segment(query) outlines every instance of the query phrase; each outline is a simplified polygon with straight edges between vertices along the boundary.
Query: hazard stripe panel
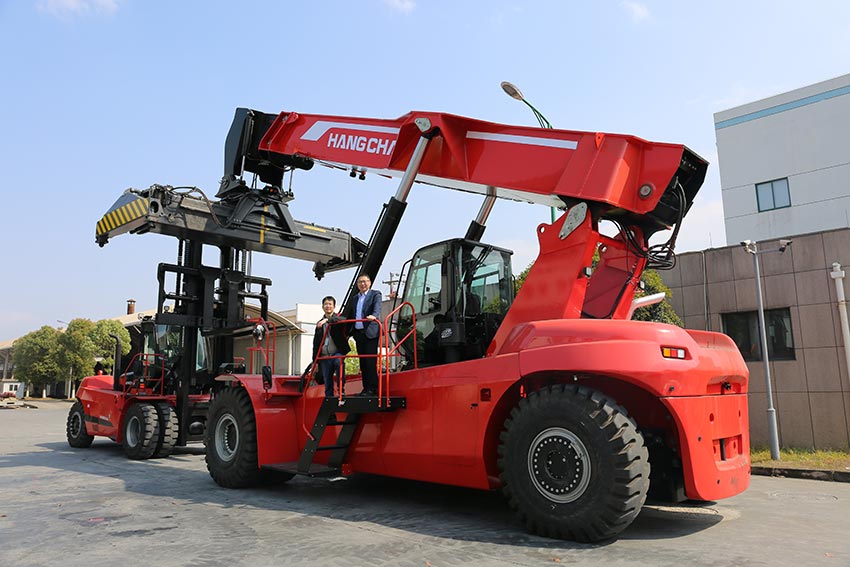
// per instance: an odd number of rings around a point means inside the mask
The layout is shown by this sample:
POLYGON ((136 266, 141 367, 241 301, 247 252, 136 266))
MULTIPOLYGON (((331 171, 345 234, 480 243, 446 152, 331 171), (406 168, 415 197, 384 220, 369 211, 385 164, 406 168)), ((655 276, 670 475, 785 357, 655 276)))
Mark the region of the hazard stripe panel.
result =
POLYGON ((97 224, 97 235, 103 234, 135 220, 147 214, 148 212, 148 204, 146 199, 138 198, 115 209, 105 214, 97 224))

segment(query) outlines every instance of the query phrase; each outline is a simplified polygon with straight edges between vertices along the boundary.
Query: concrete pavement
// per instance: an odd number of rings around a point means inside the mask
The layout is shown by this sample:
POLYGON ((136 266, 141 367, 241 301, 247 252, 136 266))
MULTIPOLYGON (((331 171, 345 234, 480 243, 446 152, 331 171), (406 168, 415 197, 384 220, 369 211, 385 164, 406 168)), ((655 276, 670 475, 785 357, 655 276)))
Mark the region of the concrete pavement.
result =
POLYGON ((786 478, 754 477, 750 489, 737 497, 711 504, 672 506, 648 505, 618 540, 600 546, 550 540, 525 533, 499 494, 363 475, 333 483, 323 479, 296 478, 288 483, 245 490, 229 490, 218 487, 207 474, 201 447, 192 447, 164 460, 127 461, 120 447, 106 440, 97 440, 90 449, 74 450, 64 440, 64 422, 70 404, 63 402, 36 402, 40 409, 0 410, 0 565, 25 566, 208 565, 387 565, 434 566, 546 565, 568 563, 587 565, 792 566, 811 565, 850 566, 850 484, 786 478))

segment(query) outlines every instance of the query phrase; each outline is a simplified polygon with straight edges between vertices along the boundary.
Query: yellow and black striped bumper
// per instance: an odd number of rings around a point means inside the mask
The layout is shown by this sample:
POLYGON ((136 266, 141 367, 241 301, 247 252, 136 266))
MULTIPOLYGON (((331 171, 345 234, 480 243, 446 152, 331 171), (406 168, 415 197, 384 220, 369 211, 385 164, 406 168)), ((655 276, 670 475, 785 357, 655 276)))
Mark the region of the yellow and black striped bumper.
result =
POLYGON ((134 195, 128 195, 124 194, 112 207, 97 223, 96 230, 96 237, 99 239, 120 228, 148 214, 149 210, 148 199, 134 195))

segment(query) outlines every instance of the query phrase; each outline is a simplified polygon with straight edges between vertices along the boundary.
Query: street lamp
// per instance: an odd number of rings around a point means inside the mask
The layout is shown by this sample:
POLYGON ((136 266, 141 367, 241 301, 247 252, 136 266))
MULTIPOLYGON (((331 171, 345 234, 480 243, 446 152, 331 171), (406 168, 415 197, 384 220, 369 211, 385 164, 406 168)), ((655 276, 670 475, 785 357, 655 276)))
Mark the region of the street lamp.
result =
POLYGON ((502 81, 501 86, 505 93, 511 97, 524 103, 531 109, 542 128, 552 129, 553 128, 551 124, 538 110, 525 99, 518 87, 511 83, 506 81, 502 81))
MULTIPOLYGON (((501 82, 501 87, 506 94, 511 97, 524 103, 531 109, 539 124, 543 128, 552 129, 553 127, 549 121, 532 105, 526 100, 517 86, 507 81, 501 82)), ((554 207, 551 207, 551 222, 554 222, 556 217, 556 211, 554 207)))
POLYGON ((758 256, 762 254, 777 252, 783 253, 793 241, 784 239, 779 241, 780 245, 778 249, 758 250, 756 241, 746 240, 740 243, 747 253, 753 256, 757 294, 758 313, 762 352, 766 385, 767 401, 768 433, 772 460, 780 460, 780 454, 776 414, 773 404, 766 329, 758 256))

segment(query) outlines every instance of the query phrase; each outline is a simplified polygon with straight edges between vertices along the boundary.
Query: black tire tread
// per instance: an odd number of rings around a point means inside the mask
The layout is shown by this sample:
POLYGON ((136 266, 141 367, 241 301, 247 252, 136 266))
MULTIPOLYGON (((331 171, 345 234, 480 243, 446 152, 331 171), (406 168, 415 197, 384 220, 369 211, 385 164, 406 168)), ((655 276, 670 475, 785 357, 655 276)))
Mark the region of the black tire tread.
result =
POLYGON ((122 443, 127 457, 133 460, 143 460, 152 458, 158 448, 160 441, 160 426, 158 414, 154 405, 144 402, 138 402, 131 405, 126 412, 123 425, 124 429, 122 443), (140 440, 135 447, 128 444, 126 432, 128 424, 133 416, 138 417, 141 423, 140 440))
POLYGON ((82 404, 79 400, 74 403, 69 411, 68 417, 66 421, 66 434, 67 440, 70 446, 76 448, 89 448, 95 438, 87 432, 85 421, 85 412, 82 404), (72 420, 76 414, 80 421, 80 430, 75 435, 72 430, 72 420))
POLYGON ((179 424, 178 415, 176 409, 166 402, 157 402, 155 405, 159 421, 160 439, 158 446, 153 456, 155 458, 162 458, 170 456, 173 450, 176 445, 179 434, 179 424))
MULTIPOLYGON (((642 436, 626 411, 612 400, 599 392, 583 386, 561 384, 547 387, 530 393, 511 412, 500 435, 498 450, 498 464, 504 493, 511 507, 530 532, 547 537, 585 542, 597 542, 613 538, 631 524, 644 504, 649 486, 649 468, 648 451, 644 445, 642 436), (580 407, 596 429, 606 437, 609 446, 603 450, 610 451, 614 461, 613 484, 601 498, 600 505, 578 509, 554 522, 534 508, 532 503, 522 502, 507 470, 511 457, 508 448, 515 430, 520 427, 520 422, 535 418, 538 413, 555 408, 561 409, 565 403, 580 407)), ((586 447, 591 453, 599 448, 586 447)))
POLYGON ((205 459, 209 473, 217 484, 226 488, 242 488, 257 485, 264 476, 258 466, 257 433, 255 415, 249 394, 243 387, 229 387, 218 393, 210 403, 208 415, 208 424, 205 434, 206 455, 205 459), (236 454, 231 461, 225 462, 217 458, 215 438, 218 420, 221 414, 230 412, 239 426, 239 446, 236 454))

